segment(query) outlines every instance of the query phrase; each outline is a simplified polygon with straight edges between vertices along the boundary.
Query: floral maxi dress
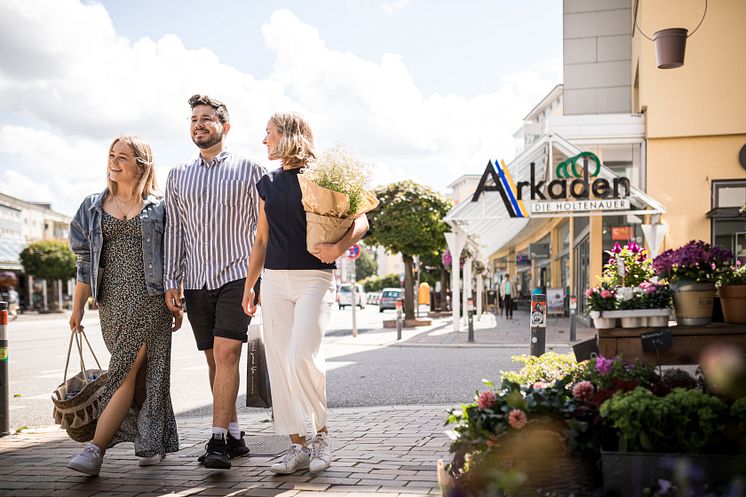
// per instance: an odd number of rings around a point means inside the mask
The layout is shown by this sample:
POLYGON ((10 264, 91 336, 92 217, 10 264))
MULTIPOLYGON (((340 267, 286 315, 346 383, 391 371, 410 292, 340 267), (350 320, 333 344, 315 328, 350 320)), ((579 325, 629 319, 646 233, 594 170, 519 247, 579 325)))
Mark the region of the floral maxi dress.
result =
POLYGON ((108 384, 99 406, 102 412, 129 372, 139 350, 144 343, 147 348, 147 359, 141 368, 140 374, 145 374, 146 396, 141 407, 134 401, 124 422, 112 441, 111 446, 124 442, 134 442, 136 455, 144 457, 178 451, 178 437, 170 394, 171 317, 162 295, 149 295, 146 288, 143 259, 142 228, 139 215, 124 221, 104 212, 102 220, 103 247, 101 257, 101 282, 98 303, 103 338, 111 355, 108 384))

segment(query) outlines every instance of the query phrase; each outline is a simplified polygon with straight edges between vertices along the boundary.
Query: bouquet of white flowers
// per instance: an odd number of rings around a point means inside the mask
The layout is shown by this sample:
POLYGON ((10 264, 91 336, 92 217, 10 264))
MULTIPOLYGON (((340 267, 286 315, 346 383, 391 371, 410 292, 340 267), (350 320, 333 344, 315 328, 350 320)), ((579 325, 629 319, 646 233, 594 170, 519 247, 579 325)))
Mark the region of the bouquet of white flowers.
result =
POLYGON ((316 243, 335 243, 341 239, 357 217, 376 208, 378 204, 377 198, 367 189, 370 178, 368 168, 360 159, 349 153, 340 145, 336 145, 320 155, 317 160, 307 166, 299 177, 299 181, 302 193, 302 199, 307 221, 307 248, 311 249, 316 243))

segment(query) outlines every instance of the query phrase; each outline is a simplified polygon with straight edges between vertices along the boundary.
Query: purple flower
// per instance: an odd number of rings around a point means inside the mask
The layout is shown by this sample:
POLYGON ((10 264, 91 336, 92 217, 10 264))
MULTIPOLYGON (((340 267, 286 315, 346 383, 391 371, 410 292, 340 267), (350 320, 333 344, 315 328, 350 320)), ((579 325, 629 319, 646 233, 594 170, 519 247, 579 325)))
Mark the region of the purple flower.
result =
POLYGON ((616 242, 612 250, 612 252, 616 254, 620 254, 622 252, 622 248, 618 242, 616 242))
POLYGON ((596 369, 599 373, 603 374, 607 374, 611 372, 612 367, 614 360, 606 358, 598 354, 596 362, 596 369))

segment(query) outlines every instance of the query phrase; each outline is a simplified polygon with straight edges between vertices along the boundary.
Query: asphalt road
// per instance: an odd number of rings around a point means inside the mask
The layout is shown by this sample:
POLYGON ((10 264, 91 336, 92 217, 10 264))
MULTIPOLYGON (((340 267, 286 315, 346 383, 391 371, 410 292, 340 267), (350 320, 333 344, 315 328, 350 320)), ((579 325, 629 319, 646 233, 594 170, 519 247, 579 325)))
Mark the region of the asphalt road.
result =
MULTIPOLYGON (((480 388, 482 378, 496 380, 499 369, 515 369, 509 357, 526 350, 490 348, 436 348, 432 347, 364 346, 343 337, 351 335, 351 309, 334 311, 325 342, 328 374, 328 402, 330 407, 346 407, 392 405, 454 405, 471 399, 475 391, 480 388)), ((50 425, 52 406, 49 395, 63 380, 64 366, 69 336, 67 313, 47 316, 23 315, 9 325, 9 398, 11 431, 23 426, 34 427, 50 425)), ((174 335, 172 358, 172 400, 177 416, 209 416, 211 412, 211 395, 207 379, 207 368, 202 355, 196 349, 190 327, 186 319, 184 327, 174 335)), ((101 336, 97 312, 87 312, 84 321, 87 334, 103 367, 108 364, 109 356, 101 336)), ((365 310, 356 312, 360 334, 373 333, 381 327, 382 318, 393 319, 393 310, 380 314, 376 306, 368 306, 365 310)), ((242 383, 237 405, 245 410, 245 352, 241 368, 242 383)), ((74 350, 71 371, 77 367, 77 355, 74 350)), ((87 355, 86 366, 94 362, 87 355)))

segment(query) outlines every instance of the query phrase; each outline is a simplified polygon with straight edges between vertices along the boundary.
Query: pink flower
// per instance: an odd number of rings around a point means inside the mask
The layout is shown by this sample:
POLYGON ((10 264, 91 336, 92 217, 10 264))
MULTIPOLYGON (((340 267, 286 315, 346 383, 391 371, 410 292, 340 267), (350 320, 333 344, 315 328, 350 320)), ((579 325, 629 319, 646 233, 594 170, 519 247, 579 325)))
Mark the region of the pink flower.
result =
POLYGON ((653 284, 649 284, 645 289, 646 293, 650 294, 655 293, 657 289, 655 285, 653 284))
POLYGON ((542 389, 546 388, 547 384, 544 382, 538 381, 533 384, 533 388, 536 389, 542 389))
POLYGON ((524 428, 527 422, 527 418, 526 414, 523 410, 517 409, 512 409, 509 414, 508 419, 510 426, 517 430, 524 428))
POLYGON ((711 268, 712 270, 716 270, 716 266, 717 267, 715 263, 711 263, 711 268))
POLYGON ((598 355, 596 362, 596 368, 599 373, 604 374, 608 374, 612 370, 613 359, 608 359, 602 356, 603 355, 598 355))
POLYGON ((594 388, 593 384, 589 381, 582 381, 573 386, 572 393, 573 397, 577 400, 584 402, 590 402, 593 398, 594 392, 594 388))
POLYGON ((593 294, 594 293, 593 289, 589 288, 585 290, 585 297, 590 298, 593 294))
POLYGON ((600 296, 605 299, 608 298, 610 298, 612 295, 610 291, 605 289, 601 291, 600 296))
POLYGON ((491 390, 483 390, 479 395, 477 401, 478 407, 481 409, 489 409, 493 407, 496 401, 496 394, 491 390))

